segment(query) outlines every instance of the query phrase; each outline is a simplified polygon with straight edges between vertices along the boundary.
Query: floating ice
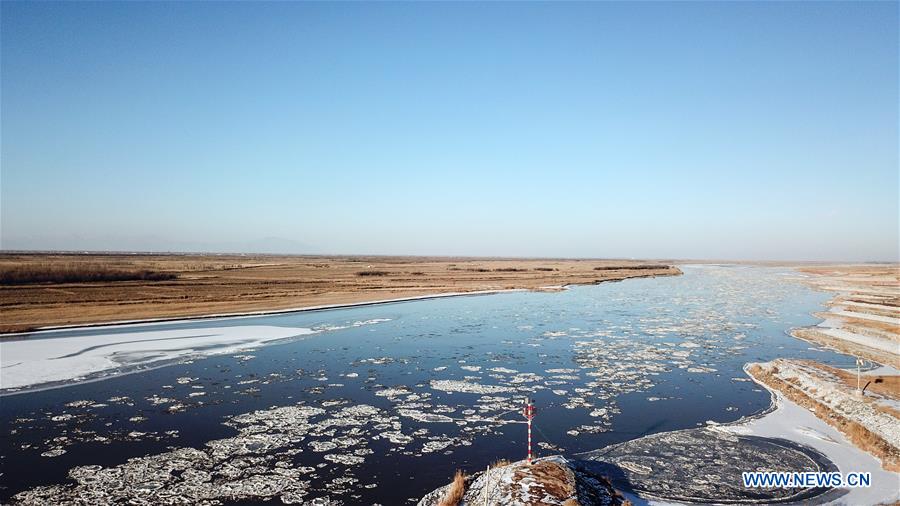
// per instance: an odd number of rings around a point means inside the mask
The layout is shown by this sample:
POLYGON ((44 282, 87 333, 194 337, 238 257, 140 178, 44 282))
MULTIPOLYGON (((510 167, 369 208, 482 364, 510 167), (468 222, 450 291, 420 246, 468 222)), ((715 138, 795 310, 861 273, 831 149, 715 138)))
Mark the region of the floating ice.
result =
POLYGON ((398 412, 402 416, 414 419, 421 422, 430 423, 438 423, 453 422, 453 419, 444 415, 430 413, 426 413, 412 409, 399 409, 398 412))
POLYGON ((484 385, 465 381, 451 380, 432 380, 430 383, 432 389, 448 392, 473 393, 482 394, 509 392, 514 391, 514 388, 494 385, 484 385))

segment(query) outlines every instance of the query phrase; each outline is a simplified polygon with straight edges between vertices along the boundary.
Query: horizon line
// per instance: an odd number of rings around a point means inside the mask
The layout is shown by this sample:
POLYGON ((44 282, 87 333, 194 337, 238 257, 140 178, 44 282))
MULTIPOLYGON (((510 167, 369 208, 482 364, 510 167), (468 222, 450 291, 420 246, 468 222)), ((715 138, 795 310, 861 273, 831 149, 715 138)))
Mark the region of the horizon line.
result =
POLYGON ((329 258, 341 257, 362 258, 422 258, 476 260, 559 260, 582 261, 630 261, 634 262, 647 261, 668 262, 676 264, 705 263, 709 264, 724 263, 737 263, 760 264, 770 263, 793 264, 900 264, 900 259, 884 260, 842 260, 838 259, 820 260, 752 259, 720 258, 633 257, 541 256, 492 255, 407 254, 367 253, 282 253, 243 251, 190 251, 168 250, 59 250, 55 249, 39 250, 24 250, 0 248, 0 255, 27 255, 50 254, 78 256, 83 255, 113 256, 118 255, 178 256, 251 256, 284 257, 329 258))

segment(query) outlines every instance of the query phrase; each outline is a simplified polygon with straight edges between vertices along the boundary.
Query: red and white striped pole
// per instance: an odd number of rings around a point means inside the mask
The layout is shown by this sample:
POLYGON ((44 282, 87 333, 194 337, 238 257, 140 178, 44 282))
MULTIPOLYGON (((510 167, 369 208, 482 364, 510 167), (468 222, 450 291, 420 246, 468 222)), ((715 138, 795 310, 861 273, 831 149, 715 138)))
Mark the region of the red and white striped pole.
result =
POLYGON ((534 417, 534 407, 530 399, 526 397, 523 412, 523 416, 526 418, 527 422, 527 460, 528 465, 531 465, 532 461, 532 420, 534 417))

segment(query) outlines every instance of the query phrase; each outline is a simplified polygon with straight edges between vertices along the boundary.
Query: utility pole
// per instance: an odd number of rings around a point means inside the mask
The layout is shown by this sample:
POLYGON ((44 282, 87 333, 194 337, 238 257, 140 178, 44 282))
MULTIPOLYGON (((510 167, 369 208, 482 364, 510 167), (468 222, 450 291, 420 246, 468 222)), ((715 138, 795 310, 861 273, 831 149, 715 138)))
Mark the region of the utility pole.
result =
POLYGON ((861 372, 860 367, 866 362, 861 358, 856 356, 857 376, 857 394, 862 394, 861 381, 861 372))
POLYGON ((526 397, 523 410, 523 415, 527 422, 527 462, 530 466, 532 462, 532 419, 534 418, 535 414, 534 406, 530 398, 526 397))

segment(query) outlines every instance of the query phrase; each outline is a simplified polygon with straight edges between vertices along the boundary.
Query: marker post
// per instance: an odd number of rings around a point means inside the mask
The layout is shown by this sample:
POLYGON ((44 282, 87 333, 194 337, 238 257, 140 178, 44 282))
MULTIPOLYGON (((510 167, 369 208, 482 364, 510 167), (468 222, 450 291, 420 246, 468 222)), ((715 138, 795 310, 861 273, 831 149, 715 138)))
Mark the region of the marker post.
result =
POLYGON ((527 462, 530 466, 532 462, 532 420, 535 415, 534 406, 530 398, 526 398, 523 410, 523 415, 527 422, 527 462))

